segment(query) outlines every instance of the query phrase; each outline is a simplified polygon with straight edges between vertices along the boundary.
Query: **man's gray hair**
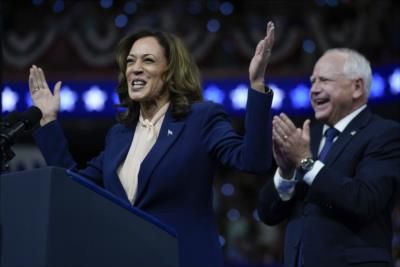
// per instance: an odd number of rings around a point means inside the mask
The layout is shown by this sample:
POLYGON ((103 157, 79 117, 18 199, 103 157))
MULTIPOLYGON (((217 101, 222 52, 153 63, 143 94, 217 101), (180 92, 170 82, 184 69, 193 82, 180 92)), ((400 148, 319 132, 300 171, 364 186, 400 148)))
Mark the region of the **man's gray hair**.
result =
POLYGON ((371 68, 370 63, 363 55, 356 51, 348 48, 335 48, 327 50, 324 54, 333 52, 337 52, 344 53, 346 57, 343 69, 343 74, 347 76, 348 78, 353 79, 361 78, 364 83, 364 89, 367 97, 369 97, 372 80, 372 72, 371 68))

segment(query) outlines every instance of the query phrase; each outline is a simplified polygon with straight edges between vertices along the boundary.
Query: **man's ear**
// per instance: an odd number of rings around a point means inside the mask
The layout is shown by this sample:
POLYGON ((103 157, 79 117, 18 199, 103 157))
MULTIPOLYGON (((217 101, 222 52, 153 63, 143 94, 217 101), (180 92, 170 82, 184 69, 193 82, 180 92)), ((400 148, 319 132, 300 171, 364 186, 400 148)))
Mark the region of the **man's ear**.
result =
POLYGON ((359 99, 365 95, 365 91, 364 86, 365 86, 364 82, 362 78, 358 78, 353 81, 353 99, 359 99))

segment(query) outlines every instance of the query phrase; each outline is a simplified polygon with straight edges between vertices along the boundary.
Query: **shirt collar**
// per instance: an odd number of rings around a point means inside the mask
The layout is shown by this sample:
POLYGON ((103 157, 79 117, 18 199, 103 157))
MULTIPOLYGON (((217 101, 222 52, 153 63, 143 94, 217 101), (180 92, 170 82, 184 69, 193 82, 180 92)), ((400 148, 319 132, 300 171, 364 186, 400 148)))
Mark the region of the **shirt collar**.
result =
POLYGON ((168 109, 170 102, 168 102, 162 106, 153 117, 151 120, 145 119, 143 117, 141 112, 140 111, 139 120, 142 125, 149 125, 147 124, 153 125, 153 126, 157 124, 157 123, 166 113, 168 109))
MULTIPOLYGON (((352 112, 337 122, 334 126, 334 128, 338 130, 339 132, 343 132, 344 130, 351 121, 363 110, 368 106, 365 104, 363 105, 352 112)), ((329 127, 331 126, 324 124, 323 131, 324 134, 329 127)))

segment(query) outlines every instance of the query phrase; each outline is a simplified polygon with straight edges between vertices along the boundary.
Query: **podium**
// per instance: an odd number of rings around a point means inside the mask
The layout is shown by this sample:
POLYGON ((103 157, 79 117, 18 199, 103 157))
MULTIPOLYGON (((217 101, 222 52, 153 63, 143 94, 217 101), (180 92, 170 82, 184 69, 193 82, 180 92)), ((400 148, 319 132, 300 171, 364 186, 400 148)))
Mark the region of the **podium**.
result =
POLYGON ((1 266, 83 266, 103 267, 134 266, 178 266, 178 242, 174 231, 153 217, 133 207, 91 182, 75 174, 67 174, 65 169, 53 167, 44 168, 7 174, 0 176, 0 215, 1 237, 0 258, 1 266))

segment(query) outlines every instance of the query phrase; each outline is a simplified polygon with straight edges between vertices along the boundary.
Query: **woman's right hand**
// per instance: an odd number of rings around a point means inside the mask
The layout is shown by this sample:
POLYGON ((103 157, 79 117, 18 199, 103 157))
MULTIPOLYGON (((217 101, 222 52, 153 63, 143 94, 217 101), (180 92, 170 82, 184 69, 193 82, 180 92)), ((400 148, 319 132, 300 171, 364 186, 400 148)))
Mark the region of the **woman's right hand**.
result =
POLYGON ((31 97, 33 101, 33 104, 41 110, 43 116, 40 122, 40 125, 43 126, 48 123, 57 119, 57 114, 60 109, 60 93, 61 83, 59 80, 56 84, 52 93, 48 86, 43 70, 34 65, 30 69, 29 82, 29 86, 31 97))
POLYGON ((259 42, 256 48, 255 53, 250 63, 249 70, 249 76, 251 88, 257 90, 261 92, 265 92, 265 75, 266 69, 270 59, 272 47, 273 47, 275 36, 274 32, 275 28, 273 21, 268 21, 267 25, 265 37, 259 42))

